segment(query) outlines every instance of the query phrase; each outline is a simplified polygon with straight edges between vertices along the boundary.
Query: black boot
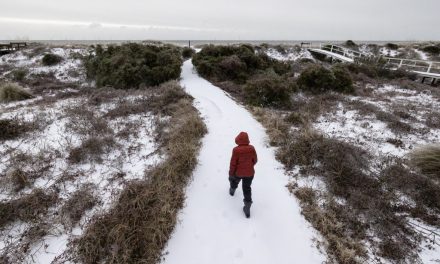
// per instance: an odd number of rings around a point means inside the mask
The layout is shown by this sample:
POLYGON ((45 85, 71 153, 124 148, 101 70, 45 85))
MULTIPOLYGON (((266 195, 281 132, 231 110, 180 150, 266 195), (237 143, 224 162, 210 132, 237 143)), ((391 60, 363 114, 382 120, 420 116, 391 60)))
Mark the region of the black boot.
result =
POLYGON ((252 202, 244 202, 244 204, 243 211, 246 217, 249 218, 250 218, 250 209, 252 202))
POLYGON ((235 190, 237 189, 231 188, 229 190, 229 194, 232 196, 234 196, 235 190))

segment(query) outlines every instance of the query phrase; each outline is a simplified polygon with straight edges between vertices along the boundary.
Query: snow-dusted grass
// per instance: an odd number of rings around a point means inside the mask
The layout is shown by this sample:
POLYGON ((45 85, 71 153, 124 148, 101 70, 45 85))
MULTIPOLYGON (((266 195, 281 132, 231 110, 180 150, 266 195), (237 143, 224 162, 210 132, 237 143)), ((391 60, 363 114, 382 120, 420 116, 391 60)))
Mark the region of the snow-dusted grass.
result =
POLYGON ((32 48, 27 50, 22 50, 9 54, 0 57, 0 66, 8 67, 12 69, 0 73, 0 77, 4 78, 15 69, 26 69, 27 71, 26 77, 34 75, 49 74, 53 74, 56 79, 64 83, 83 82, 85 79, 85 74, 84 70, 81 66, 82 62, 80 57, 87 54, 87 49, 83 48, 51 48, 42 50, 32 55, 33 50, 32 48), (48 53, 51 53, 59 56, 64 59, 58 64, 51 66, 44 66, 42 62, 43 56, 48 53))
POLYGON ((11 249, 19 249, 22 245, 20 239, 28 229, 24 228, 21 232, 17 231, 8 240, 4 239, 21 223, 13 223, 1 229, 0 235, 5 242, 0 249, 0 255, 6 256, 17 261, 24 258, 26 262, 49 263, 57 256, 61 255, 66 248, 68 242, 81 234, 85 224, 97 213, 107 211, 127 182, 143 178, 145 170, 158 163, 161 159, 157 152, 157 147, 154 139, 155 127, 155 116, 147 112, 122 117, 108 121, 109 135, 114 138, 116 147, 105 153, 101 157, 101 162, 89 160, 79 164, 73 164, 68 161, 69 151, 78 146, 87 138, 87 134, 77 133, 71 129, 73 117, 67 109, 74 107, 88 108, 100 117, 104 115, 117 101, 111 102, 97 106, 90 106, 85 98, 80 97, 58 101, 52 105, 32 106, 23 106, 0 114, 0 119, 22 119, 28 122, 41 122, 40 128, 18 139, 3 141, 0 147, 1 158, 0 175, 7 175, 9 170, 22 169, 27 175, 38 174, 29 178, 27 186, 21 191, 16 193, 7 181, 8 177, 2 177, 1 203, 17 199, 37 188, 45 190, 56 189, 61 201, 44 216, 44 222, 49 225, 47 234, 37 238, 30 246, 29 252, 15 253, 11 249), (75 191, 87 185, 92 186, 93 194, 99 202, 81 218, 81 221, 73 226, 62 226, 61 216, 57 213, 75 191), (133 127, 128 137, 117 137, 118 133, 126 127, 133 127), (17 160, 17 155, 28 157, 23 161, 17 160))
POLYGON ((274 59, 282 61, 297 61, 301 59, 309 59, 313 61, 314 61, 314 59, 310 52, 306 49, 304 48, 293 47, 289 48, 285 48, 287 49, 283 52, 280 52, 280 51, 274 48, 269 48, 265 51, 268 56, 274 59))

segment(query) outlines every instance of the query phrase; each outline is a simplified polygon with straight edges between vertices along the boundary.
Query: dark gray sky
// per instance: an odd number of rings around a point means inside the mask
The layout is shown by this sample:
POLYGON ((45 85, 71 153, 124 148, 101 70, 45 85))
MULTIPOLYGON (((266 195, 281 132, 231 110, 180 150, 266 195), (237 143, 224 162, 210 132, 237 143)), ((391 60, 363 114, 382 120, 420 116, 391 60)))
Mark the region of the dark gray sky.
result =
POLYGON ((16 0, 10 1, 2 0, 0 11, 0 39, 45 39, 49 40, 82 39, 110 40, 129 39, 182 39, 275 40, 344 40, 348 39, 361 40, 440 40, 440 0, 306 0, 155 0, 16 0))

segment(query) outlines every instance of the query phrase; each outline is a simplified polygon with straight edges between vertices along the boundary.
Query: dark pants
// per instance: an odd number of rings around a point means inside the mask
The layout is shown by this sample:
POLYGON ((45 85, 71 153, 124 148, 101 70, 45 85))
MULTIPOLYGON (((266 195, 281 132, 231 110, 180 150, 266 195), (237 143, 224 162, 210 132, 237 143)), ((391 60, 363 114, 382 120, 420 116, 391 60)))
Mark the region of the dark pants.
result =
POLYGON ((242 188, 244 197, 244 202, 248 202, 252 203, 252 194, 251 185, 254 177, 244 177, 230 176, 229 179, 231 188, 236 189, 241 180, 243 180, 242 184, 242 188))

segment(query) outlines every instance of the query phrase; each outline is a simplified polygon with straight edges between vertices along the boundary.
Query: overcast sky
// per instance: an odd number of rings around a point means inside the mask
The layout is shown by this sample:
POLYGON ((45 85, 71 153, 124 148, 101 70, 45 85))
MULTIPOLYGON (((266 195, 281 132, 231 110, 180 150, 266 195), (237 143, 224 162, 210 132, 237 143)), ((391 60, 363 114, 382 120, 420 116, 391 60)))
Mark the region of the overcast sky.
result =
POLYGON ((440 40, 440 0, 291 0, 122 0, 0 0, 0 39, 61 40, 71 39, 80 40, 141 40, 145 39, 182 40, 194 39, 215 40, 329 40, 440 40))

